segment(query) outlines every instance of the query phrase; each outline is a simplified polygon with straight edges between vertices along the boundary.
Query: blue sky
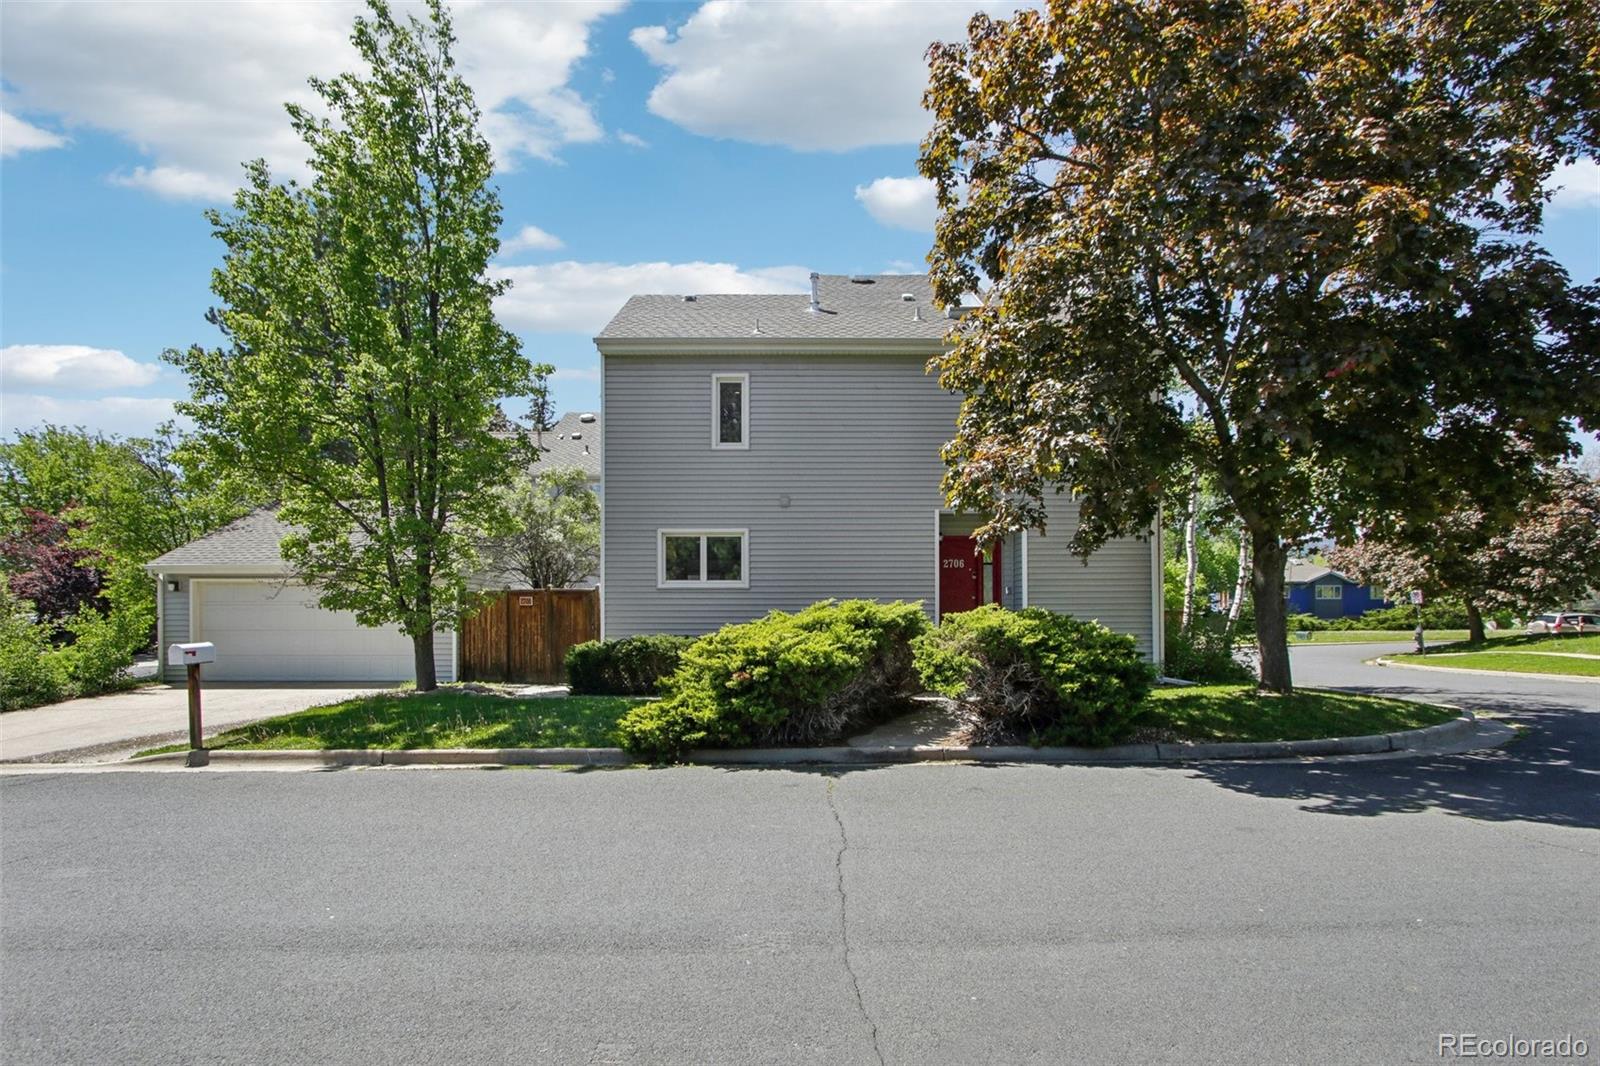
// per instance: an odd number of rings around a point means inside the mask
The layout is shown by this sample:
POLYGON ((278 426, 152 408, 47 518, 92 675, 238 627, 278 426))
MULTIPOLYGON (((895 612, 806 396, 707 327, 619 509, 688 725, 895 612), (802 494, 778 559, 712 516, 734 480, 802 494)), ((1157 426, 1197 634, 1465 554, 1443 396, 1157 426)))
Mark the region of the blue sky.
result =
MULTIPOLYGON (((925 45, 957 36, 976 5, 970 2, 625 4, 609 0, 588 4, 457 4, 458 59, 479 96, 498 161, 508 243, 495 267, 514 282, 499 312, 532 358, 557 365, 557 406, 564 411, 598 406, 597 359, 589 338, 632 291, 799 291, 808 269, 839 273, 921 270, 929 243, 933 201, 915 173, 916 144, 927 123, 919 108, 925 45)), ((0 434, 49 420, 127 434, 148 431, 186 390, 181 375, 157 361, 163 348, 218 340, 206 321, 209 275, 221 255, 200 212, 225 200, 242 160, 260 155, 288 175, 302 158, 280 107, 287 98, 306 99, 305 77, 347 69, 350 5, 335 3, 234 4, 13 2, 0 7, 0 110, 0 434)), ((1547 244, 1577 278, 1600 277, 1600 168, 1589 163, 1570 173, 1549 217, 1547 244)))

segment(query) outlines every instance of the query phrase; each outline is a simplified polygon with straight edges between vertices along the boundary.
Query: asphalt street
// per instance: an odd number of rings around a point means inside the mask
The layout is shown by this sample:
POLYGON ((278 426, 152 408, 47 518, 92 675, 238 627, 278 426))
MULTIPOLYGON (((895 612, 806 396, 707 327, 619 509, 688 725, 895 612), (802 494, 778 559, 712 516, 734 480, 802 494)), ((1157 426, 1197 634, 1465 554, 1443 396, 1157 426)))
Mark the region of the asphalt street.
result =
POLYGON ((1360 666, 1375 648, 1297 649, 1299 683, 1398 690, 1513 715, 1528 731, 1504 750, 1455 757, 1155 768, 920 765, 828 772, 696 768, 580 772, 386 769, 307 773, 37 773, 0 778, 0 1058, 7 1062, 858 1062, 1315 1063, 1437 1062, 1441 1034, 1583 1038, 1600 1058, 1600 686, 1458 677, 1360 666))

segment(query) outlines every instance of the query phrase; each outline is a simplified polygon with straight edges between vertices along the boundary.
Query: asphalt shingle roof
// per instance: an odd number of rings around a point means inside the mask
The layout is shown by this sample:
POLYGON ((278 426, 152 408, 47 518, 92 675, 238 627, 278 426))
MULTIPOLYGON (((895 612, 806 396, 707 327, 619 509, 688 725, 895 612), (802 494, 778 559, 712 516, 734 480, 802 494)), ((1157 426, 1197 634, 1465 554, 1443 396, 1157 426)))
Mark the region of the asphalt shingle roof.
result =
POLYGON ((809 294, 703 294, 639 295, 631 297, 595 339, 601 341, 612 339, 705 339, 748 340, 752 338, 831 340, 942 340, 952 323, 935 304, 927 274, 883 275, 819 275, 819 311, 811 312, 809 294))
POLYGON ((1291 560, 1286 566, 1286 582, 1290 584, 1299 584, 1312 582, 1330 574, 1342 578, 1347 581, 1352 580, 1344 575, 1326 566, 1318 564, 1308 560, 1291 560))
POLYGON ((278 519, 275 506, 260 508, 222 527, 175 549, 146 564, 146 569, 152 571, 194 566, 237 566, 241 568, 279 567, 284 565, 279 550, 279 542, 295 528, 278 519))
POLYGON ((543 469, 576 467, 582 469, 592 478, 598 479, 601 475, 600 432, 600 414, 572 412, 563 416, 554 427, 538 436, 542 456, 534 466, 535 474, 543 469), (589 417, 592 421, 584 422, 589 417))

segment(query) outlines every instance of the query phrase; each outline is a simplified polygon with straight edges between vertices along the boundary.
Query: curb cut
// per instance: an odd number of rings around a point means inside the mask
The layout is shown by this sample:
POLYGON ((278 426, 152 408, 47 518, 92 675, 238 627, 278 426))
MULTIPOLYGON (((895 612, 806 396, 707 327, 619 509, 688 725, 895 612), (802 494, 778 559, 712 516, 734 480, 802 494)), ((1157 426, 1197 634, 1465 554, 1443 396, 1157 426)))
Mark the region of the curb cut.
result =
MULTIPOLYGON (((1393 733, 1299 741, 1203 743, 1143 743, 1100 748, 1001 746, 975 747, 846 747, 716 749, 690 751, 677 765, 769 767, 816 765, 878 765, 935 762, 963 762, 987 764, 1141 765, 1213 760, 1245 760, 1422 752, 1466 738, 1478 730, 1477 718, 1468 710, 1458 718, 1433 726, 1393 733)), ((438 766, 645 766, 660 765, 639 761, 620 748, 509 748, 505 749, 309 750, 176 752, 142 757, 120 765, 131 767, 166 764, 194 766, 263 763, 319 767, 438 766)))
POLYGON ((1600 677, 1565 674, 1504 671, 1457 667, 1427 665, 1399 662, 1380 656, 1368 661, 1374 665, 1393 668, 1497 677, 1507 677, 1557 682, 1561 683, 1600 684, 1600 677))

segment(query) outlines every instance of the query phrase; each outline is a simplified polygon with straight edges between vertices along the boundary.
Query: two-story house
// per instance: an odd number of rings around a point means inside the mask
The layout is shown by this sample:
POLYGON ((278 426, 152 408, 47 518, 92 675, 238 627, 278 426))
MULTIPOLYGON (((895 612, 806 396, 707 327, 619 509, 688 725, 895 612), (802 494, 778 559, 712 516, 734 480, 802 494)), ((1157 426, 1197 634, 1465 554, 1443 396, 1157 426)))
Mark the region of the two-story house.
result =
POLYGON ((970 537, 983 516, 953 513, 942 504, 940 447, 952 436, 960 398, 941 388, 926 363, 943 349, 950 320, 936 307, 926 275, 813 276, 810 295, 644 295, 632 297, 595 339, 602 358, 604 504, 601 572, 603 637, 662 632, 694 634, 829 597, 922 601, 932 618, 995 601, 1014 608, 1033 605, 1088 618, 1132 635, 1151 658, 1162 658, 1159 538, 1114 540, 1085 562, 1068 551, 1078 508, 1069 495, 1052 498, 1046 531, 1010 536, 986 553, 970 537))

